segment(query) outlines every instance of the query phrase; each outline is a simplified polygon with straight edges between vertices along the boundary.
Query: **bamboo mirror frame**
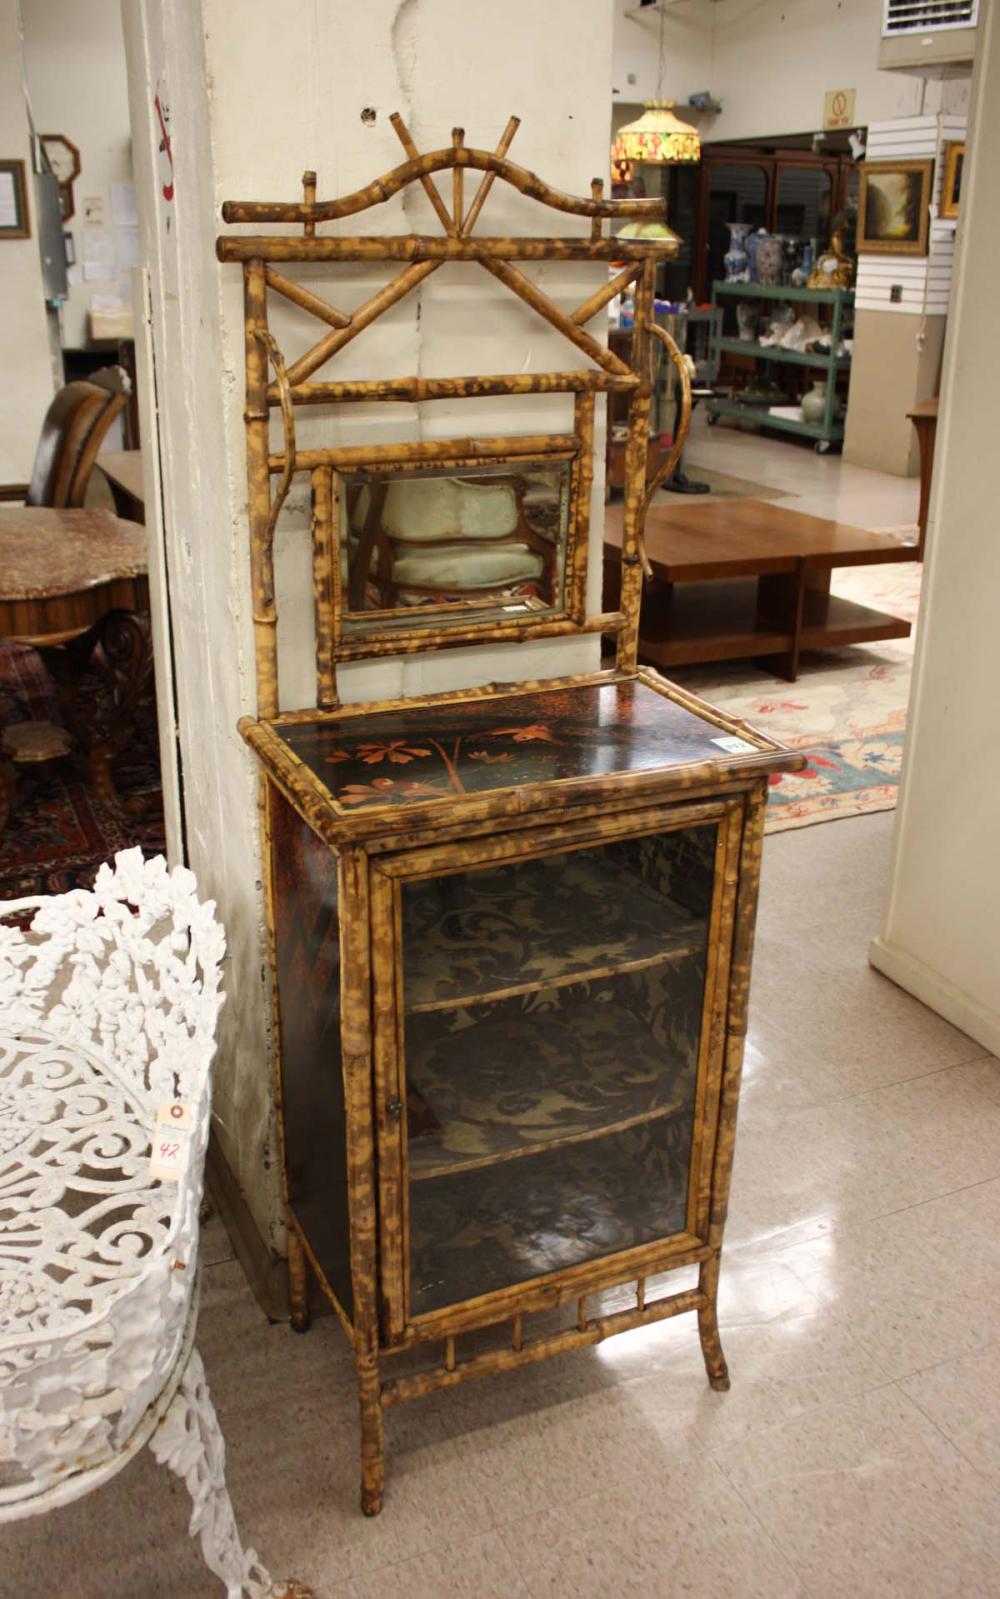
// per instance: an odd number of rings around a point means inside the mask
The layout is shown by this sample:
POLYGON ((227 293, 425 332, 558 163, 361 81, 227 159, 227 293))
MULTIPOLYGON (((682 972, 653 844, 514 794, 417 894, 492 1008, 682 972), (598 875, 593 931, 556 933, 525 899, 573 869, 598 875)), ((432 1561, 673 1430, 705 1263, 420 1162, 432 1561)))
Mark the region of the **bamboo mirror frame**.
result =
MULTIPOLYGON (((279 711, 273 546, 275 527, 295 474, 308 473, 311 480, 317 707, 337 707, 337 662, 455 646, 591 633, 615 635, 619 670, 635 672, 643 568, 642 525, 651 496, 679 459, 690 409, 690 391, 682 356, 652 316, 656 266, 677 254, 678 238, 612 238, 602 228, 613 219, 664 222, 664 202, 656 199, 604 200, 602 179, 592 180, 590 199, 563 194, 505 157, 520 121, 512 115, 494 152, 466 146, 462 129, 453 130, 451 147, 420 155, 400 115, 389 118, 409 159, 362 189, 334 200, 317 201, 315 172, 303 174, 303 200, 289 203, 227 201, 222 208, 225 222, 297 224, 302 234, 237 234, 217 239, 219 261, 241 263, 244 277, 247 454, 251 564, 259 717, 272 719, 279 711), (412 483, 431 474, 453 474, 459 485, 481 473, 535 476, 566 462, 565 539, 549 603, 502 603, 495 594, 413 607, 358 608, 344 558, 344 496, 350 484, 412 483), (445 262, 475 262, 571 343, 590 365, 567 370, 470 376, 313 381, 314 373, 445 262), (557 393, 575 396, 572 432, 459 437, 354 447, 303 449, 296 442, 296 412, 303 407, 378 401, 409 402, 557 393), (587 614, 586 593, 596 396, 614 391, 628 394, 621 594, 616 612, 587 614), (554 210, 591 218, 590 238, 472 236, 495 178, 554 210), (414 182, 422 186, 444 231, 439 235, 320 236, 316 227, 378 206, 414 182), (287 263, 402 263, 402 270, 349 315, 278 268, 287 263), (683 393, 682 422, 669 455, 648 485, 646 471, 653 338, 661 340, 679 372, 683 393), (514 262, 606 261, 620 268, 569 314, 562 310, 514 262), (325 325, 319 341, 288 365, 268 323, 270 294, 289 301, 325 325), (630 360, 621 359, 586 328, 614 297, 633 288, 635 319, 630 360), (284 425, 281 449, 270 446, 270 416, 277 409, 284 425), (452 172, 451 209, 434 181, 435 172, 452 172), (465 203, 465 171, 483 174, 470 202, 465 203)), ((518 501, 519 530, 526 523, 518 501)))

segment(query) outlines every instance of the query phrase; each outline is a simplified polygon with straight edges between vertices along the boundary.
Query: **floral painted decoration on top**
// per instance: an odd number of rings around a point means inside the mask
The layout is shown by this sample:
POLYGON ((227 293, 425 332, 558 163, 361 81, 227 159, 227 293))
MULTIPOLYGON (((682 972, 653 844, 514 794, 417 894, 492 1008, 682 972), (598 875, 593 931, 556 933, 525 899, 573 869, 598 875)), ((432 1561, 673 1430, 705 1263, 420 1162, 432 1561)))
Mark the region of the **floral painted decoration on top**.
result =
POLYGON ((664 771, 683 765, 732 762, 719 738, 725 729, 641 678, 521 692, 506 692, 367 713, 356 711, 331 719, 320 716, 280 724, 274 729, 290 753, 321 781, 336 806, 346 812, 476 794, 548 782, 600 780, 612 774, 664 771))
MULTIPOLYGON (((406 764, 417 758, 428 758, 436 754, 444 766, 448 787, 443 789, 440 782, 402 781, 386 778, 375 779, 371 784, 350 784, 341 789, 338 797, 343 804, 355 806, 376 801, 404 801, 417 798, 440 797, 449 790, 456 793, 467 793, 458 766, 463 740, 461 735, 455 739, 451 754, 436 738, 429 737, 426 745, 409 744, 402 738, 383 743, 360 743, 353 751, 337 748, 324 758, 328 764, 334 764, 354 760, 367 765, 378 764, 385 760, 394 764, 406 764)), ((514 743, 539 742, 553 743, 558 742, 548 726, 540 723, 479 730, 478 737, 496 739, 509 737, 514 743)), ((486 764, 512 763, 514 756, 509 753, 494 753, 480 750, 468 752, 467 759, 486 764)))

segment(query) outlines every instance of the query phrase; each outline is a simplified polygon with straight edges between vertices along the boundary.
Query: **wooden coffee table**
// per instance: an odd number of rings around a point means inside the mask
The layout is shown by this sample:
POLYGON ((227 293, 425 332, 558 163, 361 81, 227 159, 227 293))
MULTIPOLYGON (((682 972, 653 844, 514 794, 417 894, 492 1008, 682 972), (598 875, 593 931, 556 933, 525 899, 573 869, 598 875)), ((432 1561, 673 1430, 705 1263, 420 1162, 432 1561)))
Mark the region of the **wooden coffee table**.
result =
MULTIPOLYGON (((644 594, 640 627, 640 656, 663 668, 752 657, 792 682, 797 677, 801 652, 909 636, 910 622, 829 594, 833 568, 915 560, 918 547, 882 534, 811 516, 771 503, 749 499, 653 505, 646 519, 645 543, 653 574, 644 594)), ((605 524, 605 609, 615 609, 622 522, 622 506, 609 506, 605 524)))

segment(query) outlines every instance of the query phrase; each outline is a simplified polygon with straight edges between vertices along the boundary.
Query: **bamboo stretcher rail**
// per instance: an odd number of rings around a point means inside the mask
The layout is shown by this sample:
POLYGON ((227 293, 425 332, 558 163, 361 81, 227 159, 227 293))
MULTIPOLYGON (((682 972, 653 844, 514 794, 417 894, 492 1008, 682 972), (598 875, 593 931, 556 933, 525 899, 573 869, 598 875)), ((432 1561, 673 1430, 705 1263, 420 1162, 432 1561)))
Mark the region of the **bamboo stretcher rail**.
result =
POLYGON ((456 648, 473 644, 599 633, 616 634, 627 624, 622 612, 598 613, 580 620, 564 615, 533 621, 514 616, 504 622, 476 623, 462 628, 395 632, 379 638, 366 634, 353 640, 346 636, 335 647, 335 658, 342 661, 416 653, 421 651, 456 648))
MULTIPOLYGON (((665 220, 665 202, 661 199, 597 199, 569 195, 547 184, 535 174, 497 154, 465 145, 458 149, 453 146, 414 157, 360 189, 336 199, 307 204, 296 202, 225 201, 221 211, 226 223, 283 222, 301 225, 335 220, 353 215, 386 201, 409 184, 432 178, 435 173, 451 169, 457 164, 501 178, 522 193, 555 210, 574 215, 615 219, 665 220)), ((398 133, 397 115, 389 119, 398 133)), ((454 225, 445 208, 448 224, 454 225)))
POLYGON ((676 257, 678 246, 669 240, 626 238, 475 236, 447 237, 414 235, 301 237, 289 235, 239 235, 218 237, 215 251, 220 262, 239 263, 252 259, 293 263, 389 261, 420 262, 506 260, 623 262, 668 261, 676 257))
POLYGON ((407 1377, 389 1378, 382 1383, 382 1404, 388 1407, 465 1381, 534 1363, 558 1352, 590 1346, 616 1333, 702 1309, 706 1302, 706 1295, 699 1289, 692 1289, 654 1301, 644 1306, 583 1320, 581 1325, 551 1335, 522 1341, 521 1347, 490 1351, 444 1368, 407 1377))
POLYGON ((712 1256, 712 1247, 684 1235, 674 1235, 668 1248, 661 1239, 614 1257, 599 1258, 572 1268, 558 1270, 514 1288, 498 1290, 476 1299, 415 1317, 407 1327, 401 1348, 439 1340, 453 1332, 457 1334, 487 1328, 510 1321, 514 1312, 525 1315, 549 1311, 578 1298, 581 1293, 598 1294, 634 1282, 639 1274, 649 1277, 691 1265, 699 1265, 712 1256))
MULTIPOLYGON (((475 375, 440 378, 407 377, 383 380, 348 380, 298 384, 290 387, 291 401, 298 406, 349 402, 417 402, 490 396, 564 392, 627 391, 638 386, 640 381, 634 373, 615 374, 600 370, 580 369, 556 372, 475 375)), ((268 404, 279 404, 277 385, 270 385, 267 392, 268 404)))
MULTIPOLYGON (((564 460, 577 454, 580 442, 575 434, 524 434, 509 436, 475 437, 297 451, 298 468, 304 470, 330 466, 340 471, 358 468, 381 466, 391 470, 415 463, 426 462, 451 464, 529 456, 564 460)), ((271 472, 283 473, 287 456, 282 452, 268 456, 268 467, 271 472)))

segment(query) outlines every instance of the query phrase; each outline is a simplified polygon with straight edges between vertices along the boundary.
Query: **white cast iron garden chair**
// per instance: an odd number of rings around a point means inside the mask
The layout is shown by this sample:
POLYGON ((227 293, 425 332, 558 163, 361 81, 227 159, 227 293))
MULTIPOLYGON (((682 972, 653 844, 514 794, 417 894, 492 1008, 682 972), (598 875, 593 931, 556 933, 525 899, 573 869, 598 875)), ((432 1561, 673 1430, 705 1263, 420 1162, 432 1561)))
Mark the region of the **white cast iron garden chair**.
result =
POLYGON ((199 1533, 205 1562, 226 1585, 228 1599, 307 1596, 298 1584, 274 1584, 252 1550, 243 1551, 224 1478, 224 1444, 193 1338, 197 1308, 198 1217, 208 1130, 224 935, 211 903, 198 903, 194 874, 132 849, 99 871, 94 890, 0 904, 0 1029, 0 1522, 30 1516, 66 1504, 109 1480, 145 1445, 185 1482, 194 1503, 190 1533, 199 1533), (172 1181, 149 1174, 153 1138, 174 1170, 172 1181))

